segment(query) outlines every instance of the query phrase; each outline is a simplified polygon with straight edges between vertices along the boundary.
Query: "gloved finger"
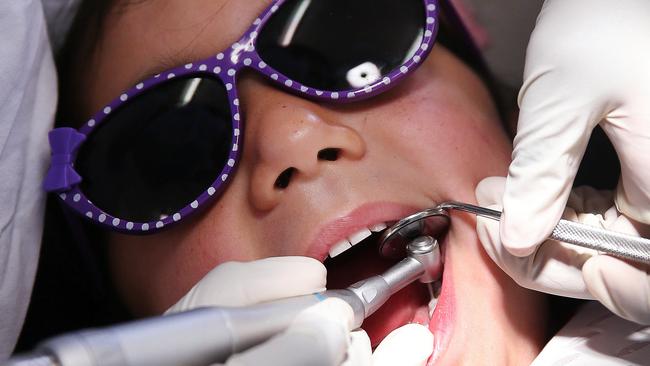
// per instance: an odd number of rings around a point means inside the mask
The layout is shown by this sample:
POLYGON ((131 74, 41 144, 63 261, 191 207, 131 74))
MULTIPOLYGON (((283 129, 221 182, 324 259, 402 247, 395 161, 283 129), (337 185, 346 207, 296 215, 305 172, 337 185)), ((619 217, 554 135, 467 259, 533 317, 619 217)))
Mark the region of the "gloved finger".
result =
POLYGON ((226 365, 231 366, 240 366, 277 365, 290 366, 294 365, 337 366, 344 362, 350 342, 349 334, 353 318, 352 308, 345 301, 335 298, 329 298, 300 313, 287 330, 262 344, 229 358, 226 365))
POLYGON ((345 361, 340 366, 372 366, 372 349, 370 339, 366 332, 361 329, 350 332, 350 344, 345 361))
POLYGON ((594 256, 586 262, 583 268, 584 278, 589 290, 593 296, 614 313, 626 319, 642 324, 650 324, 650 267, 641 265, 633 265, 618 259, 606 255, 594 256))
POLYGON ((326 283, 326 270, 322 263, 312 258, 296 256, 272 257, 249 262, 226 262, 216 267, 195 285, 185 296, 165 313, 170 313, 203 306, 243 306, 276 299, 302 295, 324 291, 326 283))
MULTIPOLYGON (((594 298, 587 289, 582 277, 582 266, 587 259, 593 255, 598 254, 595 251, 551 240, 544 241, 533 254, 525 257, 514 256, 502 244, 499 234, 499 222, 478 216, 477 221, 477 232, 479 239, 490 258, 507 274, 516 281, 519 285, 530 289, 562 296, 587 299, 594 298)), ((477 186, 476 191, 477 202, 482 206, 498 210, 505 179, 501 177, 489 177, 480 182, 477 186)))
POLYGON ((392 331, 378 346, 372 356, 373 362, 373 366, 390 366, 394 365, 413 366, 425 366, 433 351, 434 337, 427 327, 415 323, 411 323, 398 328, 392 331))
POLYGON ((580 70, 571 70, 574 42, 548 36, 557 32, 556 27, 547 26, 543 20, 537 25, 529 43, 524 80, 519 96, 520 109, 517 132, 513 144, 513 152, 503 199, 503 211, 500 235, 505 247, 512 253, 519 256, 530 255, 538 244, 549 235, 561 216, 592 130, 602 119, 606 113, 605 106, 600 95, 594 93, 600 86, 590 85, 590 79, 580 70))

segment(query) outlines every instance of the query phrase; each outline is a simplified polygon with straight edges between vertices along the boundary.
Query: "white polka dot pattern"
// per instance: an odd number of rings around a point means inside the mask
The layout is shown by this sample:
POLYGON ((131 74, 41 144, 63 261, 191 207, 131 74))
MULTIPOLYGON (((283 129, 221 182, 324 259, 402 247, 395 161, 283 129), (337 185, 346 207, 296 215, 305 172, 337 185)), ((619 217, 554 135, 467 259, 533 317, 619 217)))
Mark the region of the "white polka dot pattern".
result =
POLYGON ((249 67, 264 75, 278 85, 315 98, 322 101, 343 102, 354 99, 363 99, 380 93, 389 88, 396 82, 414 71, 428 54, 433 45, 438 27, 437 14, 437 0, 425 0, 426 16, 422 42, 411 57, 394 70, 383 74, 371 84, 347 90, 317 90, 281 74, 260 58, 255 49, 255 43, 263 24, 279 7, 280 2, 274 1, 261 16, 255 19, 250 29, 226 50, 208 58, 183 64, 137 83, 133 88, 121 94, 112 102, 105 106, 84 124, 80 131, 87 135, 122 104, 140 93, 144 93, 159 84, 176 77, 191 76, 195 73, 208 74, 222 81, 231 104, 233 143, 225 164, 215 183, 188 205, 170 216, 161 217, 159 220, 146 223, 137 223, 108 215, 88 201, 78 189, 58 194, 62 200, 90 219, 95 220, 108 227, 112 226, 120 230, 132 230, 136 228, 147 232, 151 227, 160 228, 178 221, 210 199, 231 176, 238 160, 241 132, 239 124, 241 119, 235 81, 240 68, 249 67))

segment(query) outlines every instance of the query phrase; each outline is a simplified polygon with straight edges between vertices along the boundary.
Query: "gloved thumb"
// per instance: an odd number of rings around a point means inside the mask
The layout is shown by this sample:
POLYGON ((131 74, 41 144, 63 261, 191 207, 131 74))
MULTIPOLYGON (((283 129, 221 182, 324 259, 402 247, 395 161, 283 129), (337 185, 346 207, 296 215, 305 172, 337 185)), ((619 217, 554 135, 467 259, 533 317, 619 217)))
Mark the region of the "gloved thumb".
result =
MULTIPOLYGON (((559 242, 548 240, 543 243, 534 254, 524 257, 518 257, 513 255, 505 248, 500 239, 499 232, 499 222, 481 217, 477 217, 477 234, 482 245, 486 252, 495 263, 521 286, 531 289, 557 295, 587 299, 592 298, 584 283, 581 268, 587 258, 596 252, 592 250, 573 246, 559 242)), ((505 179, 501 177, 487 177, 476 186, 476 197, 479 205, 485 207, 499 210, 505 179)), ((566 212, 575 218, 575 212, 570 209, 566 212)))
POLYGON ((373 366, 390 366, 394 365, 411 366, 424 366, 431 355, 433 351, 434 337, 427 327, 419 324, 411 323, 398 328, 392 331, 378 346, 372 356, 373 362, 373 366))
POLYGON ((323 264, 313 258, 296 256, 266 258, 249 262, 228 262, 218 265, 205 276, 182 298, 171 308, 165 313, 171 313, 203 306, 244 306, 277 299, 308 294, 325 290, 327 272, 323 264))

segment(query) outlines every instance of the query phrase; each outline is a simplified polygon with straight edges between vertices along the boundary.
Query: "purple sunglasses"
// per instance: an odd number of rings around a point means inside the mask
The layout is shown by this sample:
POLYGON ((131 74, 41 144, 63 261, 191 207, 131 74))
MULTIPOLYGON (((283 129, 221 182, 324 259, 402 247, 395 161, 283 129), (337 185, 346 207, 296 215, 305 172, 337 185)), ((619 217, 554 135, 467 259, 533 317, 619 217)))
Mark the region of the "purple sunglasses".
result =
POLYGON ((108 104, 77 130, 65 127, 53 129, 49 135, 52 154, 50 167, 43 185, 46 192, 56 192, 65 204, 88 219, 112 230, 134 233, 151 233, 180 221, 216 199, 229 181, 239 160, 242 134, 241 115, 236 85, 237 73, 244 68, 254 69, 272 83, 298 95, 321 102, 342 103, 364 99, 384 92, 416 69, 430 52, 438 31, 438 0, 276 0, 258 17, 240 39, 229 48, 211 57, 165 71, 139 83, 108 104))

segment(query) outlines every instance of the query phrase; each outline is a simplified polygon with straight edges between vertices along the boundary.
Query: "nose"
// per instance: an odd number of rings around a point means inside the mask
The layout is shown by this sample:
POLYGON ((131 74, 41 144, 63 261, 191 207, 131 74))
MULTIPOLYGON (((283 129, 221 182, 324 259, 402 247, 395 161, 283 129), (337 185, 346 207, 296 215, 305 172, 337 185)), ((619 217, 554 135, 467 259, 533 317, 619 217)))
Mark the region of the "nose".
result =
POLYGON ((326 165, 338 164, 344 161, 360 160, 365 155, 366 149, 365 142, 357 131, 341 122, 342 114, 322 107, 315 103, 264 86, 255 98, 249 93, 244 109, 246 116, 246 131, 245 142, 252 169, 249 190, 249 196, 253 206, 257 210, 268 211, 282 201, 284 195, 293 190, 299 190, 302 184, 318 178, 326 165))

